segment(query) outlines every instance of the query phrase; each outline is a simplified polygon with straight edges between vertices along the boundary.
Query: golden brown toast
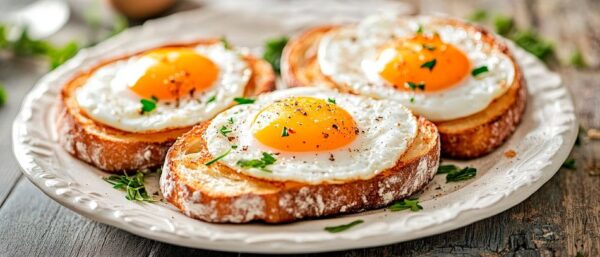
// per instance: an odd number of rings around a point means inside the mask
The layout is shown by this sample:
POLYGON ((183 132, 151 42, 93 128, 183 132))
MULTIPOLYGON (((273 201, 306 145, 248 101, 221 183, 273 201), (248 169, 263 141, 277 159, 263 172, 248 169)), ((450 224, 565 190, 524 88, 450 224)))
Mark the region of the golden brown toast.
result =
MULTIPOLYGON (((179 128, 147 133, 136 133, 119 130, 100 123, 92 119, 79 107, 74 95, 75 90, 82 85, 91 75, 96 70, 109 63, 136 55, 142 52, 102 62, 89 70, 78 74, 63 87, 58 104, 57 128, 60 142, 67 151, 76 157, 101 169, 110 172, 116 172, 156 167, 161 166, 168 149, 179 136, 191 129, 191 127, 179 128)), ((252 96, 271 91, 275 89, 275 76, 270 65, 264 61, 251 56, 244 56, 245 60, 253 72, 245 90, 245 96, 252 96)), ((160 47, 181 46, 189 46, 201 44, 213 44, 220 41, 216 39, 209 39, 188 44, 172 45, 160 47)))
POLYGON ((218 162, 210 166, 203 164, 214 158, 208 151, 202 135, 210 122, 204 122, 196 126, 177 140, 167 154, 160 181, 161 190, 165 199, 177 207, 188 216, 210 222, 223 223, 243 223, 257 220, 269 223, 283 223, 305 218, 320 217, 383 207, 395 201, 409 196, 422 189, 435 175, 439 163, 440 147, 439 137, 435 125, 423 118, 418 118, 418 134, 402 157, 398 161, 395 167, 383 171, 368 179, 350 181, 342 183, 324 183, 312 185, 295 182, 276 182, 256 178, 242 174, 218 162))
MULTIPOLYGON (((442 144, 442 154, 446 157, 465 159, 479 157, 489 153, 501 145, 514 131, 520 122, 526 105, 526 82, 518 65, 515 61, 509 49, 492 34, 480 27, 453 20, 447 20, 450 24, 481 32, 483 41, 497 48, 511 59, 515 68, 515 79, 507 92, 495 100, 484 110, 469 116, 453 120, 438 122, 434 122, 438 127, 442 144)), ((320 84, 346 92, 353 93, 347 86, 337 84, 321 72, 317 60, 317 50, 320 40, 326 33, 339 27, 337 26, 326 25, 309 29, 293 38, 286 46, 282 58, 282 78, 290 87, 303 86, 310 86, 320 84)))

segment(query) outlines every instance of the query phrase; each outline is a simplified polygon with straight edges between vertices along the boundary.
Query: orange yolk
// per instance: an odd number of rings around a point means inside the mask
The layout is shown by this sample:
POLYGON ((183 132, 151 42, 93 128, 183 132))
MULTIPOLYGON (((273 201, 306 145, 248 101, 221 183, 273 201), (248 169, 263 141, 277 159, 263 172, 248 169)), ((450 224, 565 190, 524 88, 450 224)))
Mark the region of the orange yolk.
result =
POLYGON ((356 138, 359 130, 353 118, 348 112, 336 105, 323 100, 310 97, 292 97, 273 103, 261 111, 254 122, 261 128, 255 132, 254 136, 258 141, 265 145, 278 150, 292 152, 307 152, 333 150, 349 144, 356 138), (258 122, 265 122, 268 124, 261 124, 258 122))
POLYGON ((156 60, 156 63, 146 70, 145 74, 139 78, 135 84, 129 88, 142 98, 150 98, 155 97, 161 100, 170 100, 179 98, 186 95, 192 95, 196 92, 200 92, 211 86, 217 78, 219 71, 218 66, 206 57, 200 55, 190 48, 165 48, 151 51, 142 56, 156 60))
MULTIPOLYGON (((409 87, 409 83, 424 85, 424 91, 429 92, 441 91, 450 88, 460 82, 463 78, 469 74, 471 66, 467 57, 463 52, 452 45, 444 43, 437 34, 429 37, 418 35, 413 38, 395 43, 394 46, 387 48, 379 55, 378 62, 382 63, 383 69, 380 70, 380 76, 398 89, 405 90, 416 90, 409 87)), ((422 88, 417 88, 418 91, 422 91, 422 88)))

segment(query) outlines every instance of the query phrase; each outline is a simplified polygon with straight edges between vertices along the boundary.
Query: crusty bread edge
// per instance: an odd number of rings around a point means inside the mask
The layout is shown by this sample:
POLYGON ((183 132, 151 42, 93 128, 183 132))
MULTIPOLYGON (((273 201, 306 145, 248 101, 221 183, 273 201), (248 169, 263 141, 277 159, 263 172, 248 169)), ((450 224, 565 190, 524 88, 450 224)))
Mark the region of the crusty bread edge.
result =
MULTIPOLYGON (((114 173, 126 171, 157 167, 162 165, 168 149, 174 142, 178 136, 191 129, 191 127, 153 133, 147 133, 142 136, 149 138, 160 136, 164 140, 133 140, 121 139, 119 135, 135 134, 108 127, 92 120, 76 108, 72 108, 66 103, 69 97, 68 86, 79 78, 88 74, 108 63, 135 55, 140 53, 135 53, 99 63, 90 70, 79 73, 65 85, 61 91, 57 105, 57 111, 56 125, 59 137, 59 142, 67 152, 79 159, 105 171, 114 173), (108 134, 105 137, 97 131, 108 134)), ((268 63, 263 60, 250 56, 244 57, 252 71, 252 75, 245 92, 245 96, 252 96, 275 90, 275 75, 268 63)), ((160 47, 167 47, 203 44, 211 44, 219 41, 215 39, 207 39, 184 44, 174 44, 160 47)))
MULTIPOLYGON (((456 20, 448 20, 448 22, 459 26, 468 26, 472 29, 482 33, 484 39, 489 41, 496 46, 511 59, 515 67, 515 79, 512 85, 518 87, 515 100, 506 110, 483 123, 471 128, 456 132, 441 126, 439 131, 442 144, 442 155, 446 157, 460 159, 470 159, 480 157, 490 153, 503 144, 516 129, 520 122, 524 113, 527 95, 526 82, 520 67, 513 57, 507 46, 496 40, 494 36, 484 28, 479 26, 469 24, 456 20)), ((313 44, 305 41, 320 37, 321 35, 339 26, 323 25, 310 28, 295 36, 285 47, 282 59, 282 78, 290 87, 307 86, 297 75, 297 68, 290 64, 290 60, 299 55, 299 51, 308 48, 306 44, 313 44)), ((320 83, 335 88, 345 90, 342 86, 336 84, 323 74, 320 83)), ((443 122, 433 122, 437 125, 445 126, 443 122)), ((460 119, 467 119, 470 117, 464 117, 460 119)))
MULTIPOLYGON (((415 158, 404 157, 392 168, 382 172, 370 179, 353 181, 341 184, 322 184, 310 185, 306 184, 271 182, 281 189, 276 192, 261 194, 246 193, 235 195, 216 195, 212 192, 205 192, 198 190, 183 182, 179 177, 176 163, 171 161, 184 152, 187 137, 199 137, 206 128, 206 124, 198 125, 179 139, 169 151, 162 172, 160 183, 162 193, 166 200, 176 206, 185 214, 193 218, 215 223, 244 223, 252 221, 262 221, 268 223, 280 223, 289 222, 301 219, 322 217, 346 213, 353 213, 365 210, 378 208, 388 205, 394 201, 405 198, 419 191, 427 185, 436 174, 440 156, 440 140, 435 125, 423 118, 419 118, 419 133, 428 133, 435 142, 433 146, 422 155, 415 158)), ((204 142, 202 147, 206 147, 204 142)))

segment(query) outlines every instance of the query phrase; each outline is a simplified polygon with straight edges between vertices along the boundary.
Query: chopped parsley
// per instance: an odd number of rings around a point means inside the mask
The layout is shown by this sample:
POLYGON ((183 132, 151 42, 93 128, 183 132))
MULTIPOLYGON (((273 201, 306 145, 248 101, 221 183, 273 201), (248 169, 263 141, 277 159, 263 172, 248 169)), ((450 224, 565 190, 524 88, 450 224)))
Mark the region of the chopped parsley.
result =
POLYGON ((289 135, 288 128, 284 126, 282 130, 281 137, 288 137, 289 135))
POLYGON ((221 36, 220 41, 223 45, 225 49, 231 50, 232 48, 231 44, 229 42, 225 36, 221 36))
POLYGON ((437 62, 436 59, 433 59, 429 61, 424 63, 419 67, 424 68, 426 68, 430 70, 431 72, 435 66, 437 62))
POLYGON ((234 97, 234 101, 241 105, 242 104, 251 104, 255 102, 255 99, 247 98, 236 97, 235 99, 234 97))
POLYGON ((207 101, 206 104, 214 102, 216 99, 216 95, 211 96, 207 101))
POLYGON ((488 67, 484 65, 485 66, 476 67, 478 68, 473 69, 471 73, 473 77, 477 77, 480 74, 484 73, 489 72, 488 67))
POLYGON ((102 179, 111 184, 115 189, 123 189, 126 193, 125 199, 130 200, 151 202, 156 200, 149 196, 145 188, 144 181, 144 173, 138 171, 134 176, 130 176, 126 173, 123 175, 111 175, 102 179))
POLYGON ((265 51, 263 55, 263 59, 270 63, 274 71, 278 74, 280 74, 280 66, 282 54, 283 50, 286 45, 288 41, 287 37, 283 36, 283 37, 271 39, 267 40, 265 44, 265 51))
POLYGON ((234 124, 234 120, 233 117, 230 117, 228 120, 229 124, 234 124))
POLYGON ((554 51, 553 46, 551 42, 545 40, 535 33, 531 31, 519 31, 510 36, 510 37, 515 43, 530 53, 534 55, 543 61, 546 61, 549 57, 553 55, 554 51))
POLYGON ((411 82, 406 82, 404 86, 414 91, 418 89, 423 90, 425 90, 425 84, 422 82, 417 83, 411 82))
POLYGON ((418 34, 422 34, 423 32, 423 26, 419 24, 418 28, 416 32, 418 34))
POLYGON ((459 170, 459 168, 455 165, 451 165, 452 164, 448 165, 441 165, 439 166, 436 174, 447 174, 447 173, 459 170))
POLYGON ((349 229, 355 226, 364 222, 364 221, 359 219, 351 222, 347 224, 339 225, 337 226, 325 227, 324 230, 331 233, 338 233, 349 229))
POLYGON ((415 98, 414 97, 410 97, 410 102, 413 103, 415 102, 415 98))
POLYGON ((470 21, 475 22, 479 22, 484 21, 488 19, 488 15, 487 11, 480 9, 479 10, 475 10, 468 18, 470 21))
POLYGON ((419 204, 419 200, 417 199, 404 199, 401 201, 399 201, 391 205, 388 209, 393 212, 397 211, 401 211, 409 209, 414 212, 416 212, 421 210, 424 208, 420 205, 419 204))
POLYGON ((336 100, 333 98, 328 98, 327 101, 332 104, 336 104, 336 100))
POLYGON ((227 134, 232 132, 232 130, 228 129, 224 124, 219 130, 219 131, 223 136, 227 136, 227 134))
POLYGON ((4 105, 6 103, 7 99, 7 94, 5 89, 3 85, 1 83, 0 86, 0 106, 4 105))
POLYGON ((561 167, 573 170, 577 169, 576 168, 576 163, 575 159, 571 158, 568 159, 563 163, 561 167))
POLYGON ((433 51, 437 48, 434 46, 426 44, 422 44, 422 47, 430 51, 433 51))
POLYGON ((503 36, 508 36, 514 29, 514 20, 510 17, 502 15, 497 15, 494 19, 494 26, 497 33, 503 36))
POLYGON ((262 158, 260 159, 244 160, 239 160, 237 163, 238 166, 245 168, 255 168, 260 169, 266 172, 271 172, 270 170, 266 169, 267 166, 275 163, 276 159, 270 154, 266 152, 262 152, 262 158))
POLYGON ((579 69, 587 67, 587 65, 580 50, 578 49, 572 53, 569 61, 572 66, 579 69))
POLYGON ((233 146, 222 154, 209 161, 204 164, 207 166, 209 166, 215 163, 225 157, 230 153, 232 149, 236 149, 237 147, 238 146, 234 145, 233 146))
POLYGON ((154 96, 153 95, 151 99, 141 99, 140 102, 142 105, 140 113, 143 114, 151 112, 156 109, 156 105, 159 99, 154 96))
POLYGON ((468 167, 464 167, 466 168, 458 169, 458 168, 454 170, 447 172, 446 178, 446 182, 455 182, 467 180, 474 178, 476 176, 477 170, 474 168, 468 167))

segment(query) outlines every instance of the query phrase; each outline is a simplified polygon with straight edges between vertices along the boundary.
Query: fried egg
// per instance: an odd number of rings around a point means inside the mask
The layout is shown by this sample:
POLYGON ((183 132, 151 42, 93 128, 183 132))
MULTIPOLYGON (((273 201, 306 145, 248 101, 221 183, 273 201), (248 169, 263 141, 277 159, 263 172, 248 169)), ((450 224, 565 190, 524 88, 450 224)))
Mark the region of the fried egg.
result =
POLYGON ((233 98, 242 96, 251 75, 251 71, 240 53, 226 47, 221 43, 206 45, 199 45, 188 47, 172 47, 160 48, 107 64, 96 70, 76 92, 76 99, 79 105, 92 119, 112 127, 129 132, 150 132, 190 126, 211 118, 234 103, 233 98), (144 110, 142 101, 154 107, 144 110))
POLYGON ((485 109, 492 101, 505 93, 512 85, 515 75, 515 67, 510 57, 489 42, 484 41, 480 31, 459 26, 443 18, 425 17, 401 18, 393 16, 378 15, 367 18, 358 24, 345 26, 327 33, 319 43, 317 56, 320 71, 338 84, 346 86, 353 92, 378 98, 385 98, 398 101, 415 112, 433 121, 451 120, 472 115, 485 109))
POLYGON ((417 134, 417 120, 411 112, 396 101, 384 100, 377 100, 367 97, 340 93, 329 89, 314 87, 306 87, 281 90, 260 96, 254 103, 234 106, 218 115, 210 122, 203 136, 210 154, 223 164, 237 171, 250 176, 268 180, 281 181, 294 181, 313 184, 328 182, 334 183, 357 179, 368 179, 385 170, 394 167, 401 156, 405 153, 417 134))

